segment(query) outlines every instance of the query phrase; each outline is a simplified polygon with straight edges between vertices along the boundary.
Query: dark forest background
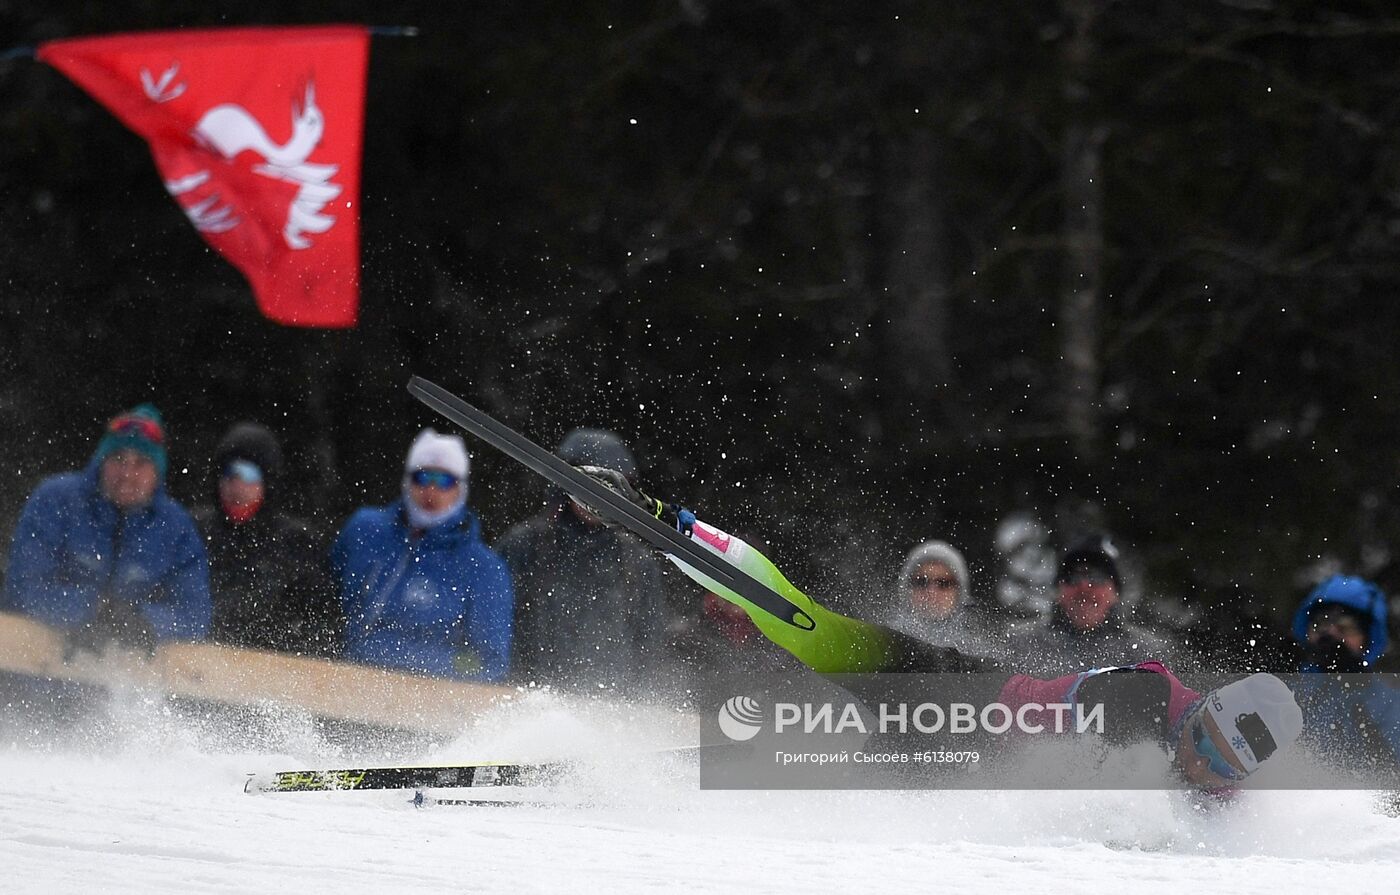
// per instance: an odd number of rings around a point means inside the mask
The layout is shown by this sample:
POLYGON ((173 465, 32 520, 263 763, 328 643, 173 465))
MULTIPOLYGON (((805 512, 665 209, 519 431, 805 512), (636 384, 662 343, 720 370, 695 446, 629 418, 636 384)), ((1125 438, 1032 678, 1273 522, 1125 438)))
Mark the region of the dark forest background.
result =
MULTIPOLYGON (((1102 525, 1133 551, 1150 597, 1198 610, 1225 594, 1283 618, 1324 564, 1373 575, 1397 589, 1390 556, 1400 542, 1400 390, 1395 347, 1400 321, 1400 15, 1390 3, 1184 2, 879 3, 675 0, 500 4, 61 2, 0 0, 0 47, 150 28, 344 21, 421 27, 419 38, 372 41, 364 163, 362 325, 350 332, 294 331, 261 320, 242 278, 206 247, 162 187, 143 143, 55 70, 23 58, 0 64, 0 537, 40 477, 85 463, 105 418, 144 399, 158 403, 173 435, 171 491, 190 502, 211 491, 213 446, 232 421, 259 418, 283 434, 292 464, 291 501, 331 530, 357 505, 394 497, 407 444, 420 425, 440 423, 403 390, 411 372, 439 381, 549 445, 577 424, 613 427, 638 449, 652 491, 685 499, 721 525, 762 533, 798 585, 838 600, 890 585, 904 551, 933 535, 962 546, 989 587, 994 524, 1013 509, 1032 510, 1058 531, 1102 525)), ((473 498, 490 538, 535 509, 541 488, 524 470, 475 443, 473 498)))

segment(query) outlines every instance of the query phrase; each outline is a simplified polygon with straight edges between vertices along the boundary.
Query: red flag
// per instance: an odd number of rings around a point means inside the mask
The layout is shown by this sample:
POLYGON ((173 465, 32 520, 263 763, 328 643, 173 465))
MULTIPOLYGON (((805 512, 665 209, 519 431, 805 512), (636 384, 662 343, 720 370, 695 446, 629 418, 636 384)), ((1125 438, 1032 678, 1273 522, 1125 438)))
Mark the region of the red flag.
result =
POLYGON ((166 187, 207 242, 248 277, 263 314, 279 323, 318 327, 353 327, 358 308, 360 168, 368 30, 357 26, 242 28, 158 32, 56 41, 41 45, 37 56, 62 71, 147 141, 166 187))

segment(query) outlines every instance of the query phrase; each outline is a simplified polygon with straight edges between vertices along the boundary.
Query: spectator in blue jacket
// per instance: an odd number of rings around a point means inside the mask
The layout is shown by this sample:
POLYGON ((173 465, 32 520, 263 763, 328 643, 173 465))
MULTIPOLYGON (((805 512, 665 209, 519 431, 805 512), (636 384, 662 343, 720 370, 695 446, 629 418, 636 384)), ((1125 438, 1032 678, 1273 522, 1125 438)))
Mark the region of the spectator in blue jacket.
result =
POLYGON ((208 630, 211 614, 208 566, 204 546, 188 513, 163 488, 167 462, 166 436, 159 412, 145 403, 112 419, 87 469, 46 478, 29 497, 13 536, 6 587, 6 603, 23 613, 68 631, 70 647, 101 650, 109 641, 150 652, 159 639, 201 640, 208 630))
POLYGON ((1391 675, 1339 678, 1335 675, 1360 675, 1373 672, 1388 643, 1387 602, 1380 588, 1370 581, 1352 576, 1334 575, 1321 582, 1299 606, 1294 618, 1293 635, 1303 654, 1299 668, 1306 676, 1297 696, 1307 719, 1308 736, 1315 751, 1352 771, 1379 769, 1393 775, 1400 766, 1400 694, 1391 675))
POLYGON ((359 509, 349 520, 332 548, 331 566, 338 580, 346 621, 345 657, 358 661, 432 675, 489 680, 503 679, 509 668, 513 611, 513 589, 505 563, 482 540, 478 518, 467 506, 469 461, 462 439, 425 429, 414 441, 407 459, 401 499, 385 507, 359 509))
POLYGON ((1377 585, 1365 579, 1343 575, 1332 575, 1316 586, 1299 606, 1293 619, 1293 635, 1304 655, 1299 669, 1304 672, 1361 673, 1373 669, 1388 645, 1386 598, 1377 585))

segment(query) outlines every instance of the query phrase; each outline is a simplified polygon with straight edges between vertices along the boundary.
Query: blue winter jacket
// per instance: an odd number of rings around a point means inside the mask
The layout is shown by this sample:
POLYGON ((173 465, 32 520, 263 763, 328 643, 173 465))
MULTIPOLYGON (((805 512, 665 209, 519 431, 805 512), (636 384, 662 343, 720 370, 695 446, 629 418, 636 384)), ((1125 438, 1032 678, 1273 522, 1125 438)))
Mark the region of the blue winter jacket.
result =
POLYGON ((1306 674, 1300 677, 1293 690, 1305 717, 1305 739, 1322 757, 1355 767, 1357 761, 1371 761, 1383 755, 1393 766, 1400 765, 1400 691, 1393 683, 1392 675, 1343 675, 1306 674))
MULTIPOLYGON (((1400 690, 1393 685, 1391 675, 1373 677, 1322 675, 1311 675, 1321 669, 1305 661, 1299 669, 1307 675, 1299 681, 1295 694, 1306 716, 1305 735, 1324 756, 1355 762, 1358 757, 1374 759, 1381 753, 1392 762, 1400 762, 1400 690)), ((1319 584, 1300 605, 1294 617, 1293 637, 1300 646, 1305 646, 1312 613, 1322 604, 1336 604, 1356 611, 1368 624, 1368 646, 1362 658, 1373 668, 1388 644, 1386 599, 1379 587, 1365 579, 1335 574, 1319 584)))
POLYGON ((5 588, 5 605, 54 626, 70 627, 92 619, 102 594, 133 603, 151 624, 157 639, 203 640, 211 620, 208 562, 202 541, 189 514, 160 487, 148 507, 124 514, 101 493, 98 462, 81 471, 53 476, 43 481, 28 498, 13 536, 5 588))
POLYGON ((332 566, 338 580, 347 623, 345 656, 353 660, 439 676, 500 680, 508 673, 513 615, 513 590, 506 564, 481 540, 479 519, 466 507, 446 522, 422 532, 410 531, 402 499, 384 508, 361 508, 351 517, 332 548, 332 566))

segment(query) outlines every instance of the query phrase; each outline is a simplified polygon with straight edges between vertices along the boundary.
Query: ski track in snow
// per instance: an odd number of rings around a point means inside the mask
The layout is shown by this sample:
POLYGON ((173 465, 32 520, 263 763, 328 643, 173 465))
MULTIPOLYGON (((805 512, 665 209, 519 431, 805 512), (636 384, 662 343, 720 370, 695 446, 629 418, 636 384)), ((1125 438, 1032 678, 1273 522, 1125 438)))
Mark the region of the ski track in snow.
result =
POLYGON ((346 763, 313 750, 304 729, 291 722, 278 752, 231 749, 166 718, 137 718, 124 740, 97 748, 0 745, 0 891, 11 893, 122 892, 239 893, 251 891, 336 892, 778 892, 782 893, 923 891, 992 892, 1269 892, 1370 891, 1400 869, 1400 820, 1378 813, 1369 794, 1360 792, 1256 792, 1223 810, 1201 814, 1171 792, 700 792, 692 759, 646 753, 655 743, 626 739, 559 711, 518 709, 481 722, 458 742, 423 756, 379 756, 380 761, 517 757, 528 743, 550 742, 557 753, 612 756, 547 796, 570 804, 508 807, 411 806, 403 792, 244 794, 241 787, 249 771, 346 763))

